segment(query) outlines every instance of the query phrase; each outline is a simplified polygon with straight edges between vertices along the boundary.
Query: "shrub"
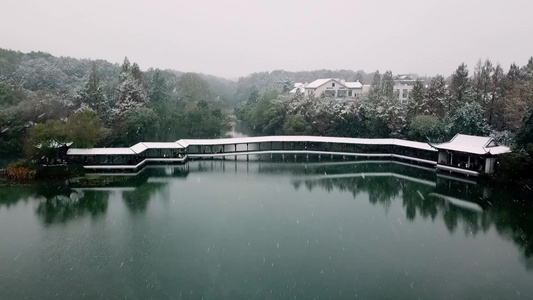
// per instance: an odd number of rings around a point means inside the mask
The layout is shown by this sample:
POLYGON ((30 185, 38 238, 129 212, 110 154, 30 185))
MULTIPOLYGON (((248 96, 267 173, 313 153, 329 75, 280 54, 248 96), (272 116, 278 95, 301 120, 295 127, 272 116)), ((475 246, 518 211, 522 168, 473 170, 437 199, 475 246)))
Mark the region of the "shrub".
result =
POLYGON ((10 164, 6 169, 6 176, 11 179, 16 180, 21 180, 21 181, 34 179, 37 172, 37 166, 25 160, 23 160, 10 164))

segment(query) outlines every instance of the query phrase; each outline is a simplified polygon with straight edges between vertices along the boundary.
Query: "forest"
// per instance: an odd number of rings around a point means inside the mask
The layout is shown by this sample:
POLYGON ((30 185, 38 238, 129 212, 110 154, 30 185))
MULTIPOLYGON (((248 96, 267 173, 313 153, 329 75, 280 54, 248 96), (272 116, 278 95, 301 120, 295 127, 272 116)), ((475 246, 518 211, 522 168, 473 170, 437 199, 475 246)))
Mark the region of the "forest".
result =
POLYGON ((222 137, 231 129, 232 115, 259 135, 311 135, 380 138, 392 137, 427 142, 440 142, 448 140, 457 133, 492 136, 501 143, 513 147, 515 156, 509 165, 533 166, 531 159, 526 153, 533 154, 533 57, 523 66, 512 64, 507 70, 489 60, 479 61, 471 72, 463 62, 451 76, 420 77, 415 74, 409 74, 417 79, 407 104, 401 104, 393 93, 394 77, 392 71, 368 73, 346 70, 324 70, 293 72, 279 70, 251 74, 234 81, 210 75, 149 68, 145 71, 125 58, 122 64, 114 64, 106 61, 57 57, 41 52, 24 53, 16 51, 0 49, 0 155, 38 157, 47 149, 59 144, 72 142, 74 147, 129 146, 141 141, 173 141, 183 138, 209 138, 222 137), (339 101, 322 97, 312 97, 288 93, 296 82, 309 82, 321 78, 339 78, 371 85, 369 93, 354 101, 339 101))
MULTIPOLYGON (((493 136, 499 143, 513 147, 513 153, 503 156, 502 170, 501 174, 513 178, 526 176, 532 179, 533 157, 533 56, 525 65, 520 67, 513 63, 506 72, 499 64, 494 64, 489 60, 479 61, 471 74, 466 64, 460 64, 454 73, 447 77, 437 75, 431 78, 418 78, 411 92, 408 104, 400 104, 393 91, 394 77, 390 70, 381 75, 378 70, 372 76, 370 91, 365 95, 354 101, 341 101, 320 96, 306 96, 302 94, 288 94, 279 89, 268 89, 261 93, 256 89, 249 92, 248 99, 235 109, 235 114, 239 120, 249 125, 257 134, 266 135, 278 134, 311 135, 374 138, 399 138, 424 142, 446 142, 458 133, 482 136, 493 136)), ((365 82, 365 74, 359 73, 359 79, 365 82)))
POLYGON ((113 64, 103 60, 91 60, 57 57, 41 52, 24 53, 0 49, 0 156, 19 156, 23 153, 29 158, 43 156, 48 148, 72 142, 74 147, 130 146, 140 141, 173 141, 186 137, 220 137, 230 129, 230 118, 228 106, 233 95, 234 82, 213 76, 169 70, 149 69, 143 73, 138 65, 125 58, 122 65, 113 64))

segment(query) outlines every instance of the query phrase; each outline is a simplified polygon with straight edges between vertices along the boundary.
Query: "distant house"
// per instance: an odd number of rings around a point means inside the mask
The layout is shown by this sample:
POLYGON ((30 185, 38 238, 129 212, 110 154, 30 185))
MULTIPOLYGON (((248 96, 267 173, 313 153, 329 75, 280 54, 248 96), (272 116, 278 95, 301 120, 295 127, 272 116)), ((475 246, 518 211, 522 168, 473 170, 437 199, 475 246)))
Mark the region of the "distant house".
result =
POLYGON ((437 169, 440 170, 454 172, 472 176, 477 176, 480 174, 490 174, 494 173, 497 167, 497 156, 504 153, 510 152, 510 148, 505 146, 498 145, 496 141, 490 137, 485 137, 457 134, 453 139, 448 142, 439 144, 429 144, 434 148, 438 150, 438 154, 437 169))
POLYGON ((323 96, 328 98, 343 99, 354 99, 358 97, 358 95, 362 94, 363 88, 362 84, 358 81, 352 82, 348 82, 341 79, 336 79, 330 78, 328 79, 319 79, 314 81, 310 83, 305 86, 305 95, 309 96, 313 95, 319 97, 323 96))
POLYGON ((409 76, 404 74, 402 75, 398 75, 394 77, 394 88, 393 86, 394 93, 397 99, 403 104, 407 104, 409 100, 410 96, 410 94, 413 88, 416 81, 409 76))
POLYGON ((294 87, 289 93, 294 94, 298 93, 296 92, 303 94, 305 93, 305 85, 306 87, 307 83, 296 83, 295 82, 294 87))

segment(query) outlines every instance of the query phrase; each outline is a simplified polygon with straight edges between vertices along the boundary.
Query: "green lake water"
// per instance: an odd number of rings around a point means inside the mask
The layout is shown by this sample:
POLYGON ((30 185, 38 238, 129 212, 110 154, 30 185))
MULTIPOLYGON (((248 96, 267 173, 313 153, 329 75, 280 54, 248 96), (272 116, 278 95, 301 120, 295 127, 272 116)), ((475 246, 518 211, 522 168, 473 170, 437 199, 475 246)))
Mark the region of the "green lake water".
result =
POLYGON ((78 188, 60 183, 29 186, 0 186, 0 299, 533 299, 533 202, 514 198, 503 193, 466 182, 453 180, 424 169, 388 162, 252 162, 227 160, 223 161, 194 161, 183 165, 149 167, 136 176, 116 176, 116 183, 94 188, 78 188))

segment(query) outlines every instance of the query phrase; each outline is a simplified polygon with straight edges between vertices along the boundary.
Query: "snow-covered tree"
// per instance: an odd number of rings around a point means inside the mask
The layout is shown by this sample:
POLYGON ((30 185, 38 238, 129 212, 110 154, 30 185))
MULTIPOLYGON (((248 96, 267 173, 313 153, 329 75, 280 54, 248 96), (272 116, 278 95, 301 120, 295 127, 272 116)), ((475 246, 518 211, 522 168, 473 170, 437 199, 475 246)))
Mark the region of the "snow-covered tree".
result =
POLYGON ((387 98, 394 99, 394 80, 392 72, 389 70, 384 73, 384 74, 381 80, 381 93, 383 97, 387 98))
POLYGON ((448 113, 459 105, 472 100, 472 91, 469 78, 469 72, 466 64, 462 63, 456 70, 452 75, 450 87, 449 88, 450 92, 450 96, 446 104, 446 109, 448 113))
POLYGON ((484 117, 484 109, 480 104, 476 102, 466 103, 451 113, 447 121, 449 128, 449 133, 452 135, 458 134, 456 133, 482 136, 486 136, 491 132, 490 127, 487 123, 484 117))
POLYGON ((505 76, 501 67, 498 63, 495 68, 491 78, 492 82, 492 90, 490 94, 490 101, 491 102, 487 103, 486 109, 487 117, 489 125, 499 129, 503 128, 503 101, 502 103, 504 93, 505 83, 505 76))
POLYGON ((421 81, 417 80, 414 85, 412 90, 410 94, 410 100, 408 104, 407 111, 407 118, 410 120, 414 118, 415 116, 429 114, 429 107, 427 102, 426 93, 426 89, 421 81))
POLYGON ((80 105, 88 108, 95 112, 103 120, 107 120, 109 116, 110 110, 110 106, 104 91, 103 85, 101 84, 100 77, 98 73, 96 63, 93 63, 91 72, 88 81, 85 86, 78 94, 78 98, 80 105))
POLYGON ((476 101, 485 107, 490 101, 490 96, 492 89, 492 78, 493 67, 491 62, 487 59, 483 64, 481 60, 478 61, 475 69, 474 76, 472 80, 472 84, 474 91, 476 101))
POLYGON ((119 117, 123 117, 126 112, 143 107, 148 103, 149 99, 142 73, 135 62, 131 67, 129 61, 126 57, 125 59, 120 76, 119 95, 117 103, 116 113, 119 117))
POLYGON ((442 75, 436 75, 431 81, 429 86, 427 90, 427 102, 429 110, 430 115, 432 115, 442 119, 446 116, 446 108, 445 104, 449 96, 447 90, 445 80, 442 75))

